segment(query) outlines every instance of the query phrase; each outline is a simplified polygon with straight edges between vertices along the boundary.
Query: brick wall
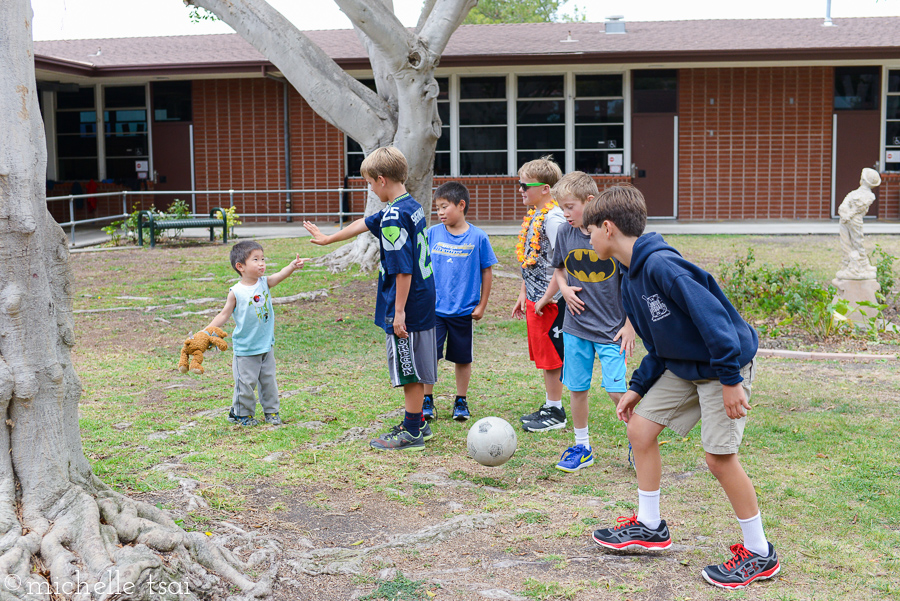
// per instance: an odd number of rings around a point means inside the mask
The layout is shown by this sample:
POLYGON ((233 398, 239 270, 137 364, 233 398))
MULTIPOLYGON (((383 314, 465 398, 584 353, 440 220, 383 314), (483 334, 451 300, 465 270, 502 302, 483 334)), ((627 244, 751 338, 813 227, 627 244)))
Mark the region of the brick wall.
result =
MULTIPOLYGON (((470 192, 471 206, 466 218, 471 221, 516 221, 522 219, 526 211, 518 185, 519 177, 501 176, 485 177, 435 177, 433 184, 436 187, 448 181, 457 181, 466 185, 470 192)), ((595 178, 601 190, 616 183, 630 182, 632 178, 624 176, 606 176, 595 178)), ((362 212, 364 208, 365 198, 363 194, 353 194, 352 210, 362 212)), ((360 178, 351 178, 350 187, 365 188, 365 182, 360 178)))
MULTIPOLYGON (((283 127, 282 84, 272 80, 259 79, 196 80, 193 84, 193 112, 196 186, 198 190, 259 189, 284 189, 285 180, 282 135, 283 127)), ((236 195, 234 199, 238 214, 273 212, 282 212, 283 195, 236 195)), ((228 207, 229 199, 228 194, 219 196, 197 195, 197 213, 204 213, 214 206, 228 207)))
POLYGON ((774 68, 741 68, 685 69, 679 73, 679 218, 684 220, 725 219, 829 219, 831 169, 832 111, 832 69, 828 67, 778 67, 774 68))
MULTIPOLYGON (((196 184, 198 189, 232 189, 281 190, 286 188, 284 149, 284 120, 283 83, 259 77, 255 79, 212 80, 195 80, 193 89, 196 184)), ((292 87, 288 96, 291 146, 291 176, 293 189, 336 189, 343 184, 344 156, 343 134, 318 116, 292 87)), ((287 212, 287 194, 235 195, 238 214, 287 212)), ((292 212, 337 212, 341 201, 336 193, 311 192, 292 194, 292 212)), ((211 206, 228 206, 229 198, 225 195, 198 197, 198 212, 208 211, 211 206)), ((269 221, 284 221, 282 216, 269 221)), ((252 219, 266 222, 265 217, 252 219)))
POLYGON ((879 188, 879 208, 878 217, 881 219, 891 219, 896 220, 900 219, 900 173, 890 173, 888 174, 881 174, 882 182, 879 188))

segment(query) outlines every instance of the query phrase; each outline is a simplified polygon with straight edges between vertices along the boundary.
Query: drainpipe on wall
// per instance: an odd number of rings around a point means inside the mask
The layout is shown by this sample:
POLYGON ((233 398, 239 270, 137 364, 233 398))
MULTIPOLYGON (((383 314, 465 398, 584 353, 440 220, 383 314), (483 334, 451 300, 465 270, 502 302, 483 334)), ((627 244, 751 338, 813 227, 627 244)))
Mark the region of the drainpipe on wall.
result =
MULTIPOLYGON (((283 83, 283 110, 284 114, 283 125, 283 140, 285 163, 284 162, 285 174, 285 189, 289 191, 292 187, 291 162, 291 150, 289 100, 289 91, 290 85, 288 81, 284 78, 265 73, 265 77, 283 83)), ((285 201, 285 213, 292 213, 292 193, 287 191, 285 201)), ((287 223, 292 223, 293 218, 289 216, 285 218, 287 223)))

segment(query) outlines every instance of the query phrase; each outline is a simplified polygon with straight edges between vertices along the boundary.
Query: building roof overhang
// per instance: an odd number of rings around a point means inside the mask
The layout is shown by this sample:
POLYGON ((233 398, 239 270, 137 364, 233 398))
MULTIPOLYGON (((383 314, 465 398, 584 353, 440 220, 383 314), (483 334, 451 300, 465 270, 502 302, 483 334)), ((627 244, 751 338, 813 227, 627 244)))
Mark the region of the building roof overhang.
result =
MULTIPOLYGON (((603 23, 548 23, 463 26, 455 32, 441 58, 441 68, 502 66, 614 64, 703 65, 714 66, 719 63, 840 62, 867 60, 885 62, 900 61, 900 17, 835 19, 836 27, 822 27, 821 20, 809 19, 646 22, 628 23, 626 35, 603 34, 603 23)), ((35 69, 43 75, 56 74, 80 79, 239 76, 277 72, 277 68, 237 34, 35 42, 35 69)), ((370 63, 353 30, 302 31, 345 70, 370 70, 370 63)))

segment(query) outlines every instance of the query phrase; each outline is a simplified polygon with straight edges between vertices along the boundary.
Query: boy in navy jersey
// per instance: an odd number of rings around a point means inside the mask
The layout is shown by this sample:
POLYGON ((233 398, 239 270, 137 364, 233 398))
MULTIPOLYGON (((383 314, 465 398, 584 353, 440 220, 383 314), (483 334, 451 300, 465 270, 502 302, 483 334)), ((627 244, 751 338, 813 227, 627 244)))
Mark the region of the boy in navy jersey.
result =
POLYGON ((422 206, 411 197, 404 185, 409 172, 405 156, 395 147, 382 147, 374 151, 363 161, 360 170, 371 189, 386 206, 381 211, 355 221, 345 228, 327 237, 314 224, 305 221, 304 225, 312 236, 312 243, 322 245, 345 240, 369 231, 379 240, 381 261, 374 323, 385 330, 388 364, 392 386, 404 388, 405 417, 402 423, 369 443, 372 447, 381 450, 424 450, 424 441, 432 437, 430 426, 423 422, 424 385, 436 383, 437 361, 435 330, 435 289, 429 250, 425 232, 426 220, 422 206))

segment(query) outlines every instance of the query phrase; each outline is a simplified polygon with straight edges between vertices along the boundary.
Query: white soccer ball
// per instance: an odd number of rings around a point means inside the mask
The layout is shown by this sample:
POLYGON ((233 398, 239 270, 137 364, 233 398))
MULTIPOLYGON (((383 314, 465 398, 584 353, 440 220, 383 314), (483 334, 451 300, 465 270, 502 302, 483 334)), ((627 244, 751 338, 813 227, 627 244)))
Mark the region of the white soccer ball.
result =
POLYGON ((502 418, 490 416, 478 420, 470 427, 467 437, 468 455, 479 463, 486 466, 498 466, 507 462, 513 455, 517 447, 517 436, 512 426, 502 418))

